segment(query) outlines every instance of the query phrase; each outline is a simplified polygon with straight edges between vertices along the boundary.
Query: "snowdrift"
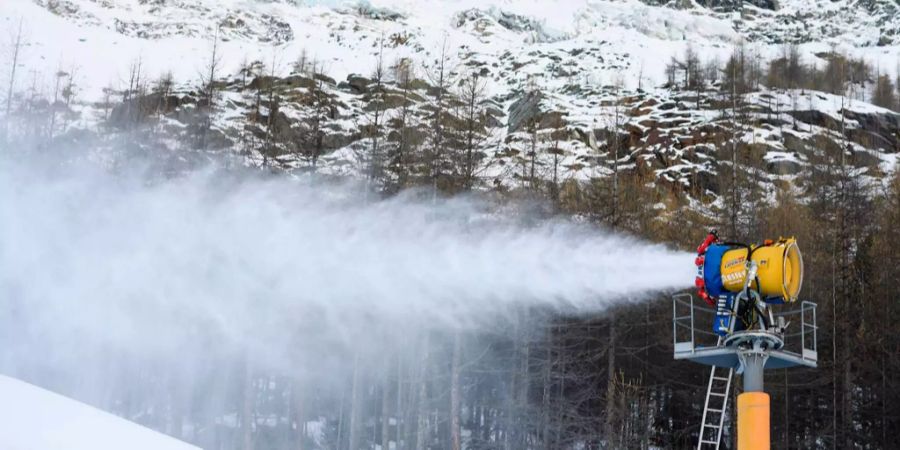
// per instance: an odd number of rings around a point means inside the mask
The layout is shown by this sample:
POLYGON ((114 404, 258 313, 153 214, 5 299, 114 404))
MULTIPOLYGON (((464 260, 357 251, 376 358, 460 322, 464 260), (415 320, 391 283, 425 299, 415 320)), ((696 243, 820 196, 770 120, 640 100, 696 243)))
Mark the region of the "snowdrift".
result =
POLYGON ((79 402, 15 379, 0 375, 0 448, 10 450, 200 450, 198 448, 79 402))

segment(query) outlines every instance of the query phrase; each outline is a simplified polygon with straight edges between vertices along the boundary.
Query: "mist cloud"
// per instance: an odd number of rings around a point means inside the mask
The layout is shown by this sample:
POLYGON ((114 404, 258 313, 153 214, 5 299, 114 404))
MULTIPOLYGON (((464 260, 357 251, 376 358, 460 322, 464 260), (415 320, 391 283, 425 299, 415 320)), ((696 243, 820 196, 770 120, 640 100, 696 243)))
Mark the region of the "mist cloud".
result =
POLYGON ((54 168, 5 159, 0 165, 0 290, 6 306, 6 326, 20 330, 17 349, 31 353, 44 351, 27 337, 38 338, 42 345, 81 347, 90 343, 148 355, 173 353, 188 346, 243 349, 266 361, 309 358, 338 349, 363 349, 402 339, 409 329, 474 329, 493 325, 515 308, 542 307, 568 313, 600 311, 612 302, 638 298, 649 292, 686 287, 692 280, 691 255, 567 222, 543 222, 532 226, 499 217, 483 202, 470 199, 439 200, 436 204, 412 193, 385 200, 367 199, 355 185, 252 175, 210 169, 167 180, 141 172, 117 174, 91 167, 54 168))

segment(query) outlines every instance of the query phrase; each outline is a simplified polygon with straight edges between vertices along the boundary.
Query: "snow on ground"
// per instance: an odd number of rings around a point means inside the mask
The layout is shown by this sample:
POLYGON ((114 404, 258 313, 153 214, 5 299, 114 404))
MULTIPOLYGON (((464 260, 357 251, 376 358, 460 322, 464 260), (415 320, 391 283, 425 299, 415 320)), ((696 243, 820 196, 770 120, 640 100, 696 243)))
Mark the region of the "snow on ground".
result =
POLYGON ((89 406, 30 384, 0 374, 0 449, 9 450, 199 450, 196 447, 89 406))

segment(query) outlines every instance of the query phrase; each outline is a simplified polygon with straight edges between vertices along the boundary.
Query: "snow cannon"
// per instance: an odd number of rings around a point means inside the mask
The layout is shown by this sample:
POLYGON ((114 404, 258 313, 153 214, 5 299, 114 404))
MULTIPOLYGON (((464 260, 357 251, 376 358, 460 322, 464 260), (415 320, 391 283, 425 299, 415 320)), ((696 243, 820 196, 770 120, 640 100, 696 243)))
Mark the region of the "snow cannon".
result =
MULTIPOLYGON (((803 279, 803 260, 795 238, 782 238, 755 245, 721 241, 713 230, 698 248, 696 286, 700 297, 713 307, 712 333, 700 332, 695 326, 694 295, 682 293, 673 296, 673 351, 676 359, 685 359, 711 366, 697 448, 720 448, 733 378, 738 373, 743 380, 743 393, 737 396, 737 449, 742 450, 770 449, 770 398, 764 388, 764 370, 800 366, 817 367, 817 344, 816 303, 798 300, 803 279), (716 343, 704 338, 699 333, 716 335, 716 343), (786 332, 794 321, 792 332, 786 332), (791 306, 776 306, 790 302, 791 306)), ((705 316, 710 311, 700 311, 705 316)))
POLYGON ((776 241, 767 240, 761 245, 748 245, 739 243, 721 242, 713 231, 707 237, 698 249, 698 256, 696 260, 698 271, 696 282, 699 296, 714 307, 717 298, 749 289, 756 291, 769 304, 792 303, 798 300, 803 278, 803 260, 795 238, 782 238, 776 241), (747 280, 751 265, 754 266, 752 280, 747 280))

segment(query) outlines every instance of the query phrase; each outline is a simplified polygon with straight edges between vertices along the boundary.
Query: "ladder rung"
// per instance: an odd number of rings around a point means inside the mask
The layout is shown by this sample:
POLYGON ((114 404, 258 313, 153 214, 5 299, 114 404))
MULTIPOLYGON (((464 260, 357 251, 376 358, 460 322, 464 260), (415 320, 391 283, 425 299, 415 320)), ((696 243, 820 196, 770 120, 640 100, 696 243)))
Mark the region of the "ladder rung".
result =
MULTIPOLYGON (((707 391, 706 403, 704 407, 704 423, 701 424, 701 433, 698 448, 704 445, 713 445, 717 448, 719 447, 725 416, 725 410, 727 406, 729 392, 731 388, 731 384, 733 371, 727 370, 727 376, 716 376, 718 367, 713 367, 707 391), (722 408, 718 409, 710 407, 712 397, 717 397, 722 398, 722 408), (711 430, 717 435, 715 440, 711 440, 704 437, 709 432, 706 430, 711 430), (713 384, 716 382, 725 382, 728 384, 722 385, 716 385, 718 392, 714 392, 713 384), (719 414, 718 418, 714 419, 708 414, 719 414), (710 420, 709 424, 705 420, 710 420)), ((720 337, 720 344, 722 340, 720 337)))

